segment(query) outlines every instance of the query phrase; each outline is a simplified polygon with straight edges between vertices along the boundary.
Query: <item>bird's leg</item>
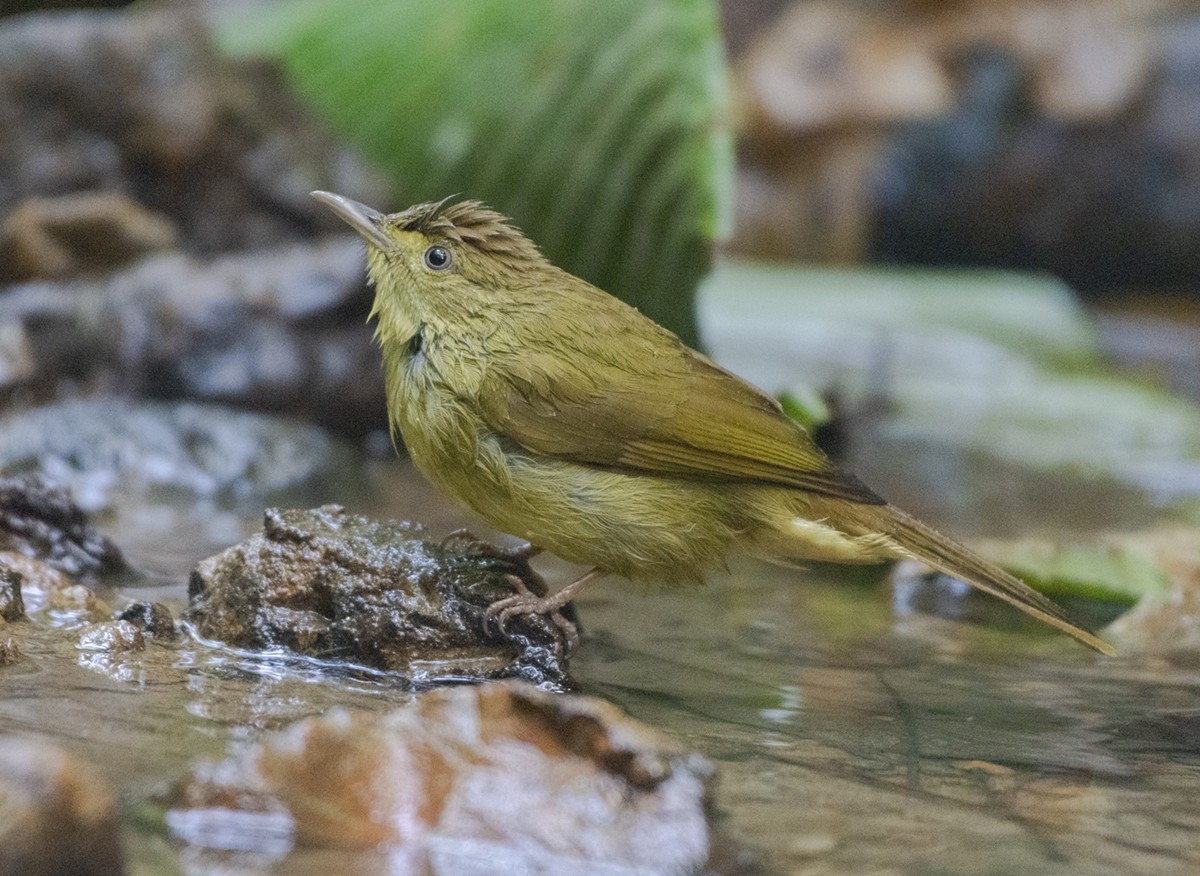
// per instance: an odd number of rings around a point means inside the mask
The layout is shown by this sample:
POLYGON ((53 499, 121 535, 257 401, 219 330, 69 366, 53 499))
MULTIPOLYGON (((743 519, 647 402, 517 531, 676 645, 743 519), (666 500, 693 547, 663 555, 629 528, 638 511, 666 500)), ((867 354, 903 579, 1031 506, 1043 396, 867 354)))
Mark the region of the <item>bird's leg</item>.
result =
POLYGON ((510 577, 523 579, 522 582, 538 596, 544 596, 549 589, 541 575, 532 568, 529 561, 543 552, 543 548, 525 542, 513 547, 503 548, 478 538, 468 529, 463 528, 454 531, 441 541, 441 547, 445 549, 457 542, 463 542, 471 552, 480 557, 498 560, 511 566, 516 570, 516 574, 510 577))
POLYGON ((603 574, 599 568, 595 568, 553 594, 539 595, 530 591, 518 576, 509 576, 518 592, 512 596, 494 602, 485 612, 485 624, 494 616, 497 620, 497 624, 502 633, 508 618, 518 615, 542 615, 549 619, 558 630, 558 658, 571 654, 578 646, 579 638, 577 626, 561 614, 561 610, 585 587, 603 574))

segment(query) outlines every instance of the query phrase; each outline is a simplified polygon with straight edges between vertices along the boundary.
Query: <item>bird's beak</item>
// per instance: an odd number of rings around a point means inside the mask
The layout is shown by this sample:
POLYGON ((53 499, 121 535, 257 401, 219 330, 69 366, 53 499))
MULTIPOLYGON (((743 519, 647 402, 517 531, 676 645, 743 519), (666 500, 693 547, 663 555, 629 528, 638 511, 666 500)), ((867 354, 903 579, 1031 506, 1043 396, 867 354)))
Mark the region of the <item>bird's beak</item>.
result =
POLYGON ((386 217, 376 210, 363 204, 340 195, 323 191, 312 191, 311 196, 326 205, 338 216, 346 222, 369 243, 383 250, 393 249, 395 243, 382 231, 381 223, 386 217))

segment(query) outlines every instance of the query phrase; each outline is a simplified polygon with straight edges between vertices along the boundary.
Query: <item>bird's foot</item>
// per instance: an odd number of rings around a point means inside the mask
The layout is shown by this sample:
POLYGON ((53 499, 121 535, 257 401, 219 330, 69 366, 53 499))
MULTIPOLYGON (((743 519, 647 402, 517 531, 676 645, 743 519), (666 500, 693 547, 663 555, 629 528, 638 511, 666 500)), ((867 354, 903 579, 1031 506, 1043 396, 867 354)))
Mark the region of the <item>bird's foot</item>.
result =
POLYGON ((560 661, 578 647, 579 637, 577 626, 563 615, 561 610, 571 598, 560 599, 561 592, 548 596, 536 594, 529 589, 523 579, 516 575, 508 575, 504 577, 518 591, 515 595, 494 602, 487 609, 484 616, 485 628, 493 617, 501 633, 506 634, 506 623, 511 617, 521 615, 537 615, 546 618, 554 628, 556 647, 556 655, 560 661))
POLYGON ((594 569, 577 580, 550 595, 537 594, 531 591, 520 577, 515 575, 505 576, 518 592, 514 595, 497 601, 488 607, 484 616, 485 629, 490 619, 495 618, 499 629, 504 634, 506 622, 512 617, 520 615, 534 615, 546 618, 555 627, 556 655, 560 661, 574 652, 580 643, 577 625, 562 614, 562 610, 580 590, 601 574, 598 569, 594 569))

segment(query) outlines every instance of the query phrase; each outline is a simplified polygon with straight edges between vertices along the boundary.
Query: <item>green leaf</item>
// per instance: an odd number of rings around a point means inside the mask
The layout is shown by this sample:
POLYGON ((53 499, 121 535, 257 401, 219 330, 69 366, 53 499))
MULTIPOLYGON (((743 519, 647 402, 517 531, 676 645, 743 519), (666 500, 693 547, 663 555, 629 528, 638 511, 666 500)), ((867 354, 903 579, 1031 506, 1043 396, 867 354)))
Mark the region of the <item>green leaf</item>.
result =
POLYGON ((404 203, 380 208, 394 209, 461 191, 510 215, 556 264, 623 298, 694 343, 693 291, 708 267, 711 243, 729 221, 733 150, 725 120, 725 69, 714 0, 386 0, 285 0, 273 6, 225 18, 218 39, 230 53, 278 57, 296 87, 323 111, 333 125, 392 175, 404 203))

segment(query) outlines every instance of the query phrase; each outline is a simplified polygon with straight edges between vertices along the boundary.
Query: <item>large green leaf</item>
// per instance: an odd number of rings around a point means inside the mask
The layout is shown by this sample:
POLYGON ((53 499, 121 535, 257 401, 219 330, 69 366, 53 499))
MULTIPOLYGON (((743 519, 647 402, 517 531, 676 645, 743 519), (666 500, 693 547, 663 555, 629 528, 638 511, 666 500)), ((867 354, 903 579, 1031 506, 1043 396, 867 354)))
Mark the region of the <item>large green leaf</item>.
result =
POLYGON ((724 118, 724 65, 714 0, 283 0, 272 7, 226 19, 219 31, 220 43, 233 53, 277 56, 298 89, 326 114, 332 124, 393 176, 403 206, 460 192, 486 201, 514 218, 555 263, 626 299, 691 341, 695 339, 692 294, 709 263, 710 244, 728 219, 733 150, 724 118))

